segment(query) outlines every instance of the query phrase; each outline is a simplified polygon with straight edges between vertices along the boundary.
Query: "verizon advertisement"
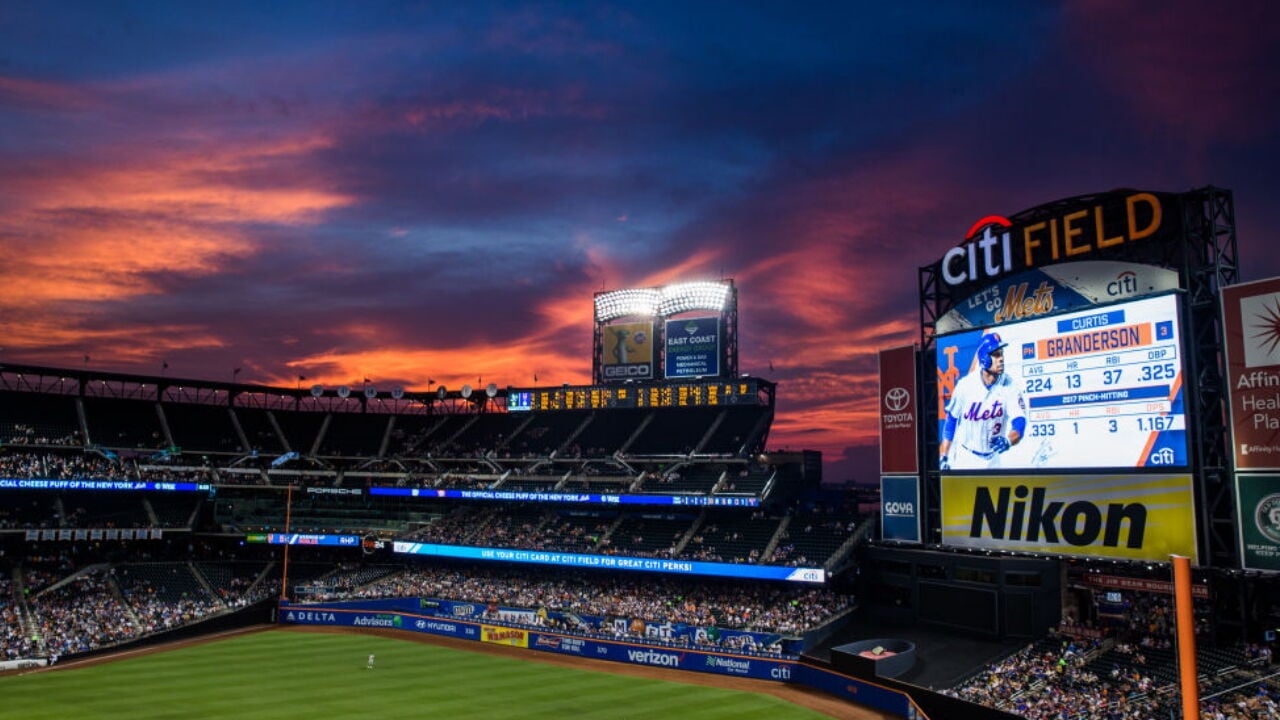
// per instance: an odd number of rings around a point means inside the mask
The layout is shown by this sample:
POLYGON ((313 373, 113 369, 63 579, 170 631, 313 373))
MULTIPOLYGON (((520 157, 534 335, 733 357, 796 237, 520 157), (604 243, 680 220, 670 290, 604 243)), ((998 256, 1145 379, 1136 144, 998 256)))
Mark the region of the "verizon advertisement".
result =
POLYGON ((918 474, 917 422, 918 412, 916 374, 916 351, 913 345, 881 351, 879 355, 880 378, 881 474, 918 474))
POLYGON ((1231 413, 1232 437, 1236 469, 1240 471, 1280 471, 1280 277, 1222 288, 1222 302, 1231 413))

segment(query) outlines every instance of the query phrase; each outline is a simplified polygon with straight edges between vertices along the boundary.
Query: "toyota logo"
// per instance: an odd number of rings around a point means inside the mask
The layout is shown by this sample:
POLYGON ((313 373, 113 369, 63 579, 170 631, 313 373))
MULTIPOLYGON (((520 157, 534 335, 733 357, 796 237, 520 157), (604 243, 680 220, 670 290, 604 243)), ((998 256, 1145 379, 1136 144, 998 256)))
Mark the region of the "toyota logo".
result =
POLYGON ((900 387, 894 387, 887 391, 884 396, 884 404, 891 412, 900 412, 908 407, 910 400, 910 394, 907 389, 900 387))

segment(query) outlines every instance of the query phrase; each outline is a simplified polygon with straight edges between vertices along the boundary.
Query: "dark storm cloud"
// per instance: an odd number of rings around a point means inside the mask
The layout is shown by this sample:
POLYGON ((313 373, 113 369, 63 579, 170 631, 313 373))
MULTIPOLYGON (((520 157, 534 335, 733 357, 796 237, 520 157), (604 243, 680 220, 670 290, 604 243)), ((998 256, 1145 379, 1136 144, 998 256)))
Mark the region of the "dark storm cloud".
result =
POLYGON ((1280 273, 1280 255, 1269 251, 1277 178, 1277 10, 1263 2, 1210 13, 1195 3, 898 3, 889 5, 446 3, 98 4, 0 6, 0 233, 6 356, 73 365, 84 353, 120 369, 152 370, 163 357, 187 376, 223 377, 229 367, 247 367, 241 379, 292 383, 297 374, 338 382, 368 375, 420 385, 448 368, 518 384, 533 374, 581 382, 589 370, 591 293, 603 289, 695 278, 733 277, 740 288, 742 370, 781 381, 774 444, 822 448, 837 479, 875 471, 875 349, 919 340, 918 267, 933 262, 983 214, 1009 214, 1062 197, 1126 186, 1178 191, 1213 183, 1235 189, 1245 279, 1280 273))

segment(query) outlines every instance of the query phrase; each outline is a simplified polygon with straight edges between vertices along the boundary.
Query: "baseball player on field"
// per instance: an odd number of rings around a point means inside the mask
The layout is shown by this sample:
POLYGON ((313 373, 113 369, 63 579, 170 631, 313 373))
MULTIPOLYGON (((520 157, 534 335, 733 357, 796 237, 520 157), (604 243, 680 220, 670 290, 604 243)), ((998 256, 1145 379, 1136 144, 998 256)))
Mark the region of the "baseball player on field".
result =
POLYGON ((1005 372, 1004 351, 1006 344, 997 332, 983 334, 976 352, 976 368, 959 380, 948 403, 939 446, 939 470, 1000 468, 1000 456, 1022 439, 1026 427, 1025 402, 1017 380, 1005 372))

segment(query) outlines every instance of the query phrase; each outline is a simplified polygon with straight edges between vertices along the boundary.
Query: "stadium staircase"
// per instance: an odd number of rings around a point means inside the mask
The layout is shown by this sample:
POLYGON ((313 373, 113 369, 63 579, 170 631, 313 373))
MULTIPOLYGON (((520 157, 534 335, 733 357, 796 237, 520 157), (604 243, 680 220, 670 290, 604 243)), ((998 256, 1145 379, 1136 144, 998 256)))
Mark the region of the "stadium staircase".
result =
POLYGON ((872 532, 877 522, 877 518, 874 514, 861 521, 854 531, 831 555, 824 566, 830 573, 842 569, 841 562, 850 557, 855 547, 872 532))
POLYGON ((708 513, 704 507, 699 515, 691 525, 689 529, 672 549, 672 555, 676 557, 680 556, 684 551, 689 542, 696 536, 700 528, 705 524, 708 513))
POLYGON ((104 570, 103 572, 109 581, 106 584, 112 597, 118 602, 123 610, 129 617, 133 627, 137 628, 144 627, 141 619, 134 610, 130 603, 125 597, 115 578, 113 577, 104 570))
POLYGON ((761 557, 761 562, 766 562, 773 554, 782 540, 786 537, 788 528, 792 519, 792 515, 788 514, 783 517, 773 535, 763 551, 761 557))
POLYGON ((186 564, 189 571, 200 587, 206 592, 209 597, 213 598, 215 603, 222 609, 226 609, 227 606, 220 594, 216 591, 201 572, 199 572, 193 563, 189 561, 186 564))
POLYGON ((148 498, 144 496, 142 499, 142 503, 143 509, 148 519, 150 526, 154 528, 163 526, 161 522, 148 498))
POLYGON ((723 423, 727 415, 727 411, 722 410, 703 434, 693 449, 691 455, 696 455, 702 453, 703 449, 708 445, 718 429, 723 423))
POLYGON ((97 572, 106 572, 110 568, 109 564, 104 562, 85 566, 63 578, 50 584, 33 595, 31 599, 36 599, 45 594, 51 592, 69 584, 81 577, 93 574, 97 572))

